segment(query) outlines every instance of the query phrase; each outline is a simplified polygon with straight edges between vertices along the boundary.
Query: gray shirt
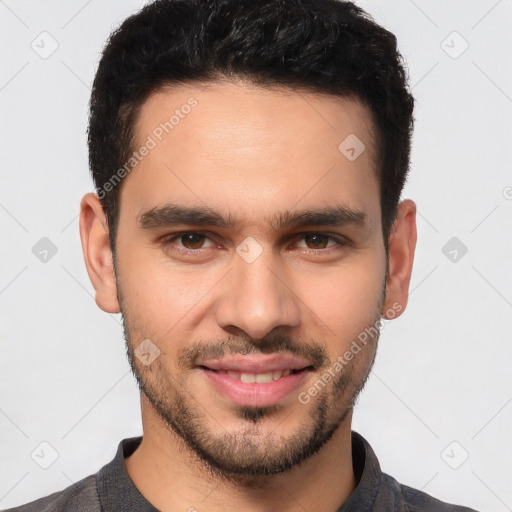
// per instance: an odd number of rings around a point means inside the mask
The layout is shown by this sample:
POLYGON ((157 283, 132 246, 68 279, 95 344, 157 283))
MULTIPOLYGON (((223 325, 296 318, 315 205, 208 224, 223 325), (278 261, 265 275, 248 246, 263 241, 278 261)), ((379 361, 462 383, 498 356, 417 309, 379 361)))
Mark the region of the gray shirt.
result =
MULTIPOLYGON (((126 470, 124 460, 136 450, 143 437, 134 437, 120 441, 117 452, 113 460, 101 468, 98 472, 83 479, 63 490, 25 505, 10 509, 4 512, 160 512, 145 499, 132 482, 126 470)), ((345 503, 336 512, 476 512, 472 509, 444 503, 420 491, 398 483, 394 478, 382 472, 375 454, 368 442, 356 432, 352 432, 353 466, 358 485, 345 503)))

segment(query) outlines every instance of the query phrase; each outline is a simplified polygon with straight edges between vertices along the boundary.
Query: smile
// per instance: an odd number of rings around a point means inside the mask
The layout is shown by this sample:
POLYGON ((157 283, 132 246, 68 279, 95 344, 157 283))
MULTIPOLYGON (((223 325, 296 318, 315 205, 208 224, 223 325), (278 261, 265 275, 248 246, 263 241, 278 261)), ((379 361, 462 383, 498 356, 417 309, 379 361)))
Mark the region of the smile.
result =
POLYGON ((269 383, 273 381, 281 379, 283 377, 289 376, 292 373, 297 373, 302 370, 283 369, 285 370, 277 370, 269 372, 261 373, 253 373, 243 372, 231 370, 213 370, 220 374, 227 374, 230 378, 238 380, 244 383, 269 383))

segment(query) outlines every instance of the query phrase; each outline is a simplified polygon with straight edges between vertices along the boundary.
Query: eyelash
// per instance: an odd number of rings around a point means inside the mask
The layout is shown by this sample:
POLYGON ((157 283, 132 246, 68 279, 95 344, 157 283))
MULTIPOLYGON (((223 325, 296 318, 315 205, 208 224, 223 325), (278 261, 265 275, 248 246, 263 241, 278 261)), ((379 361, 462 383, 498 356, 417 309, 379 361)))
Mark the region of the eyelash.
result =
MULTIPOLYGON (((299 241, 310 235, 318 235, 327 236, 329 240, 333 240, 338 244, 321 249, 317 249, 299 248, 301 249, 315 253, 316 252, 322 252, 326 253, 335 250, 339 250, 344 247, 350 245, 350 241, 341 235, 335 236, 328 233, 318 232, 308 232, 300 234, 299 241)), ((192 234, 203 236, 212 241, 210 237, 206 233, 195 231, 183 231, 181 232, 173 233, 161 239, 161 244, 164 249, 169 249, 171 245, 173 245, 176 240, 180 239, 183 235, 192 234)), ((210 248, 188 249, 174 247, 173 249, 185 254, 199 254, 210 248)))

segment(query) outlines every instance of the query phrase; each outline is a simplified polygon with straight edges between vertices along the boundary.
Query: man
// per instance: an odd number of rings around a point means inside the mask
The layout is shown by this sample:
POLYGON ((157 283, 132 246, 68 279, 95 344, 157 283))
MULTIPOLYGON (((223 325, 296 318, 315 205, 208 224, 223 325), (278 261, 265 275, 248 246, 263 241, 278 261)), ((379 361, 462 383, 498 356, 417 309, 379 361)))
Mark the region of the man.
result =
POLYGON ((401 315, 406 308, 416 240, 415 203, 399 199, 408 173, 413 104, 394 37, 350 2, 290 0, 252 2, 244 0, 167 0, 154 2, 124 22, 111 37, 101 59, 92 92, 89 134, 90 165, 98 194, 86 194, 81 203, 80 230, 85 261, 99 308, 110 313, 122 312, 129 360, 141 391, 144 437, 122 440, 115 459, 99 471, 64 490, 13 510, 30 511, 274 511, 466 511, 470 509, 445 504, 382 473, 373 450, 363 437, 351 430, 352 409, 374 363, 381 322, 401 315))

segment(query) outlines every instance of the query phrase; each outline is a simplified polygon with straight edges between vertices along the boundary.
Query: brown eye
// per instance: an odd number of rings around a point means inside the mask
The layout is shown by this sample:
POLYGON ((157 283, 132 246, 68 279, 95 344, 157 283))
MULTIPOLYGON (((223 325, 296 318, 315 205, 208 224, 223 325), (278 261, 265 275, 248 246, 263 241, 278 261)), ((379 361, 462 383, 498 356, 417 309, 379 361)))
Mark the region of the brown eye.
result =
POLYGON ((199 232, 187 231, 189 232, 180 232, 169 235, 161 239, 161 245, 164 250, 193 255, 205 249, 210 249, 216 246, 215 242, 206 234, 199 232))
POLYGON ((322 249, 326 248, 331 237, 327 235, 321 234, 309 234, 304 236, 304 240, 308 248, 313 249, 322 249))
POLYGON ((203 244, 206 237, 202 234, 196 233, 185 233, 180 236, 181 243, 185 248, 194 250, 196 249, 200 249, 203 244))

